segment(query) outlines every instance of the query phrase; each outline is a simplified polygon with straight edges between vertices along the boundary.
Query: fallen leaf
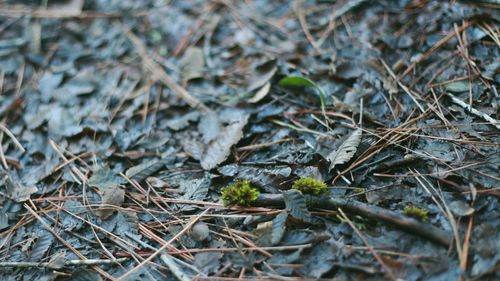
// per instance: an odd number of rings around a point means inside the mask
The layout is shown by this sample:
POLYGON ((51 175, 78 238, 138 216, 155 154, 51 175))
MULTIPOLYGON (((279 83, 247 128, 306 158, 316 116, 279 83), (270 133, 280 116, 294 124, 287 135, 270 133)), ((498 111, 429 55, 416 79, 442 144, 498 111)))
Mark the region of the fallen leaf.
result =
POLYGON ((198 78, 203 77, 204 69, 205 71, 203 50, 198 47, 188 47, 180 61, 181 72, 183 80, 189 80, 198 78))
POLYGON ((5 188, 7 192, 7 196, 17 202, 23 202, 29 199, 32 194, 39 190, 34 186, 28 186, 23 184, 19 179, 17 180, 13 179, 13 175, 9 174, 6 172, 2 172, 1 174, 5 188))
POLYGON ((344 164, 348 162, 352 158, 356 152, 361 140, 362 133, 362 129, 357 129, 342 143, 338 149, 332 152, 327 156, 327 160, 330 161, 330 165, 329 170, 332 170, 336 165, 340 164, 344 164))
POLYGON ((262 86, 250 100, 247 101, 250 103, 256 103, 263 99, 268 93, 270 89, 271 85, 268 81, 264 86, 262 86))
POLYGON ((119 187, 115 187, 110 189, 105 190, 103 195, 102 196, 101 204, 102 206, 97 209, 96 213, 100 218, 104 220, 108 218, 108 217, 112 215, 115 209, 107 205, 117 206, 119 207, 123 204, 125 193, 125 191, 119 187))
POLYGON ((201 157, 201 165, 205 170, 209 170, 215 168, 219 164, 226 160, 230 153, 231 147, 237 143, 243 136, 243 127, 247 124, 248 120, 248 115, 242 114, 239 120, 224 127, 222 129, 215 139, 208 144, 205 149, 201 157))

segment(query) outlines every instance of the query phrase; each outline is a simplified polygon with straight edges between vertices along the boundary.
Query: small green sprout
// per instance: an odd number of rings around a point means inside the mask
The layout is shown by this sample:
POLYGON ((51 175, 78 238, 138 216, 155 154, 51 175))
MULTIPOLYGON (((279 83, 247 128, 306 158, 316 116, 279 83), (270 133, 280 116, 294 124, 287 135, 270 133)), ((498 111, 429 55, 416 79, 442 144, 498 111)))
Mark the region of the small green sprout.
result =
POLYGON ((296 189, 300 191, 305 194, 312 194, 317 195, 326 192, 328 189, 325 183, 322 182, 318 180, 316 180, 310 177, 305 177, 307 178, 301 178, 295 181, 293 185, 292 184, 292 189, 296 189))
POLYGON ((226 187, 222 191, 222 198, 224 206, 233 205, 238 205, 247 206, 251 204, 252 202, 256 200, 260 193, 257 188, 252 187, 249 181, 243 180, 245 181, 237 181, 234 185, 226 187))
POLYGON ((406 206, 403 211, 405 215, 415 218, 423 222, 425 222, 429 221, 429 216, 428 218, 429 211, 413 206, 406 206))

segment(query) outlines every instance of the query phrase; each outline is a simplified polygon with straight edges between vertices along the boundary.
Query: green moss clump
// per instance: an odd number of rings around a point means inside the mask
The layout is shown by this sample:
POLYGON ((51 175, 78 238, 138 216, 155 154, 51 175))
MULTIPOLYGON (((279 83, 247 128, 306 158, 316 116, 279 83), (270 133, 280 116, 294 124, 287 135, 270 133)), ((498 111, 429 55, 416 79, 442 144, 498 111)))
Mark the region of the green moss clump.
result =
POLYGON ((310 177, 305 177, 307 178, 301 178, 295 181, 293 185, 292 184, 292 189, 296 189, 300 191, 305 194, 312 194, 317 195, 326 192, 328 189, 325 183, 318 180, 316 180, 310 177))
POLYGON ((239 205, 246 206, 251 205, 252 202, 256 200, 260 193, 257 188, 252 187, 249 181, 243 180, 245 181, 237 181, 234 185, 226 187, 222 191, 222 198, 224 206, 233 205, 239 205))
POLYGON ((413 206, 406 206, 403 211, 405 215, 415 218, 421 221, 425 222, 429 221, 429 216, 428 218, 429 211, 413 206))

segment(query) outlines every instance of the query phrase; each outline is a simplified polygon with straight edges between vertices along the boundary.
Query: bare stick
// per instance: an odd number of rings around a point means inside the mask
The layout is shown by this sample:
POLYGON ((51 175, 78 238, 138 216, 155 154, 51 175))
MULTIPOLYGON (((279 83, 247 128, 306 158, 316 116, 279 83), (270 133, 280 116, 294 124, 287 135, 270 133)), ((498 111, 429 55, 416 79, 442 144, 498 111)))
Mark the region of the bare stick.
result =
POLYGON ((386 70, 389 74, 397 83, 410 97, 412 100, 417 106, 421 111, 421 112, 425 112, 425 111, 418 101, 416 99, 413 92, 400 81, 391 69, 385 62, 383 59, 380 59, 381 62, 386 70))
POLYGON ((191 278, 185 274, 183 270, 179 267, 171 257, 165 254, 163 254, 159 256, 163 262, 169 269, 176 278, 181 281, 187 281, 191 280, 191 278))
MULTIPOLYGON (((428 223, 424 223, 412 218, 403 215, 399 213, 376 206, 369 205, 352 199, 339 199, 326 196, 317 196, 305 195, 306 204, 310 208, 316 208, 334 210, 338 208, 369 218, 384 222, 388 224, 399 228, 413 234, 416 234, 443 245, 448 246, 453 239, 450 234, 428 223)), ((260 194, 258 198, 252 203, 253 206, 280 207, 285 207, 284 199, 282 194, 260 194)))
POLYGON ((342 210, 341 208, 337 208, 342 218, 346 220, 349 225, 361 239, 367 248, 374 257, 380 264, 384 269, 386 272, 388 278, 394 281, 398 280, 394 274, 391 270, 382 259, 379 254, 375 252, 373 247, 369 245, 368 241, 354 224, 347 216, 342 210))
MULTIPOLYGON (((24 208, 30 213, 41 223, 44 228, 50 232, 64 245, 77 255, 77 256, 83 260, 87 260, 87 258, 77 250, 68 242, 61 237, 50 225, 32 209, 26 204, 24 204, 24 208)), ((104 277, 109 279, 110 280, 117 280, 110 275, 109 274, 98 267, 94 265, 93 264, 92 268, 99 273, 104 277)))
POLYGON ((21 144, 8 128, 1 124, 0 125, 0 130, 1 130, 7 134, 12 140, 17 147, 24 153, 25 151, 24 147, 21 144))
POLYGON ((125 280, 128 276, 142 267, 147 263, 149 262, 157 256, 163 251, 169 247, 172 242, 173 242, 181 236, 188 230, 205 214, 211 209, 209 208, 208 208, 196 217, 189 223, 186 226, 183 230, 178 233, 154 253, 139 264, 129 271, 117 279, 117 281, 121 281, 125 280))
POLYGON ((471 113, 479 117, 488 122, 495 127, 500 130, 500 121, 495 119, 488 115, 472 107, 471 105, 467 104, 458 98, 453 95, 449 93, 445 93, 452 101, 454 103, 465 109, 466 111, 471 113))
MULTIPOLYGON (((117 259, 99 259, 77 260, 69 260, 64 262, 64 266, 89 266, 107 264, 113 264, 126 261, 129 258, 119 258, 117 259)), ((28 267, 42 267, 51 268, 53 267, 50 262, 0 262, 0 268, 7 267, 25 268, 28 267)))

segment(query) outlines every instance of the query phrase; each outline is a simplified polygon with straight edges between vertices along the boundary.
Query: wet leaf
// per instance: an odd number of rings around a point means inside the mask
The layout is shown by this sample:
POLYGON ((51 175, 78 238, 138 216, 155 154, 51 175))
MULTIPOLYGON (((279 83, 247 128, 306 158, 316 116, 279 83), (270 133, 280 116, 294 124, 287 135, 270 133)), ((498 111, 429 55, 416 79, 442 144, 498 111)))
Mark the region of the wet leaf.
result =
POLYGON ((271 87, 271 84, 268 82, 258 90, 252 98, 247 101, 250 103, 256 103, 263 99, 268 93, 271 87))
POLYGON ((32 249, 30 257, 30 261, 40 261, 51 246, 55 239, 53 235, 50 233, 45 231, 41 231, 40 236, 37 240, 32 249))
POLYGON ((450 203, 449 202, 449 207, 453 214, 454 214, 461 217, 468 216, 474 213, 475 210, 469 206, 470 205, 465 202, 460 200, 456 200, 450 203))
POLYGON ((8 218, 8 214, 1 210, 0 213, 0 230, 2 230, 8 227, 9 227, 8 218))
POLYGON ((72 274, 70 279, 74 281, 100 281, 104 280, 102 278, 96 271, 88 269, 78 269, 72 274))
POLYGON ((314 232, 307 230, 290 230, 292 231, 285 232, 281 242, 282 245, 302 245, 314 242, 316 239, 316 235, 314 232))
POLYGON ((222 124, 216 112, 211 111, 206 113, 205 113, 200 120, 198 127, 198 131, 201 133, 203 142, 204 144, 208 144, 209 143, 217 137, 220 132, 222 128, 222 124))
POLYGON ((334 243, 328 242, 322 242, 314 247, 314 248, 307 258, 304 259, 304 264, 300 271, 304 274, 311 277, 316 278, 320 278, 326 273, 331 270, 337 257, 338 257, 337 248, 334 243))
POLYGON ((96 170, 89 179, 89 185, 96 187, 102 192, 108 189, 114 188, 121 184, 125 184, 126 180, 114 171, 108 168, 109 167, 105 167, 96 170))
POLYGON ((190 236, 196 241, 202 241, 206 240, 209 236, 210 235, 210 231, 208 226, 206 223, 202 222, 198 222, 191 228, 190 232, 190 236))
POLYGON ((291 189, 293 190, 288 190, 283 193, 286 208, 293 217, 307 222, 311 220, 311 216, 307 207, 305 199, 303 195, 300 191, 291 189))
POLYGON ((164 167, 167 164, 174 160, 175 156, 175 149, 170 149, 163 155, 161 159, 155 159, 151 160, 130 168, 125 172, 126 176, 138 182, 141 182, 164 167))
POLYGON ((48 263, 47 267, 51 269, 60 269, 64 267, 65 263, 65 258, 66 252, 64 251, 56 253, 54 256, 52 256, 48 263))
POLYGON ((197 253, 194 257, 194 265, 197 269, 206 274, 211 274, 217 272, 220 267, 220 260, 223 256, 223 253, 213 252, 207 252, 205 253, 197 253))
POLYGON ((275 245, 279 244, 284 234, 286 229, 285 225, 288 217, 288 213, 286 212, 282 212, 276 216, 272 221, 272 232, 271 245, 275 245))

